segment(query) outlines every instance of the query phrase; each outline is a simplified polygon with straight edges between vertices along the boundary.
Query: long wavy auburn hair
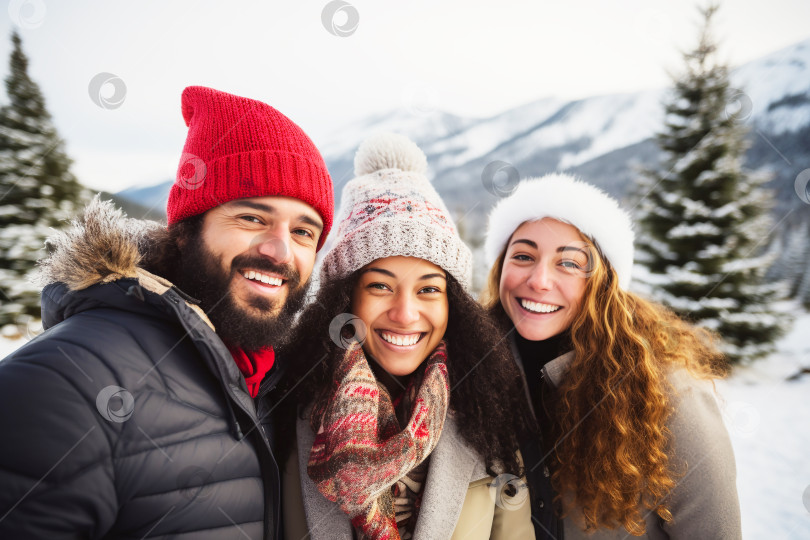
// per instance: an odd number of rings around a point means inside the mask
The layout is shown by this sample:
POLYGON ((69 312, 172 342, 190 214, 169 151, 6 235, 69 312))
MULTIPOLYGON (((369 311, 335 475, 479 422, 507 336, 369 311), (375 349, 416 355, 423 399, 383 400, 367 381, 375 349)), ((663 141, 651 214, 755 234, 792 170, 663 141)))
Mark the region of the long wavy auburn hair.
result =
MULTIPOLYGON (((488 472, 493 475, 507 473, 522 476, 523 468, 517 456, 518 440, 536 434, 527 410, 520 372, 511 357, 505 335, 484 310, 452 276, 447 275, 447 290, 449 309, 448 325, 444 336, 448 355, 447 366, 451 391, 449 405, 464 440, 484 459, 488 472)), ((322 285, 315 298, 302 313, 294 330, 290 345, 281 352, 280 357, 288 358, 290 367, 281 393, 291 395, 286 400, 282 422, 288 422, 312 402, 314 411, 322 409, 333 388, 333 373, 346 351, 335 343, 328 329, 337 316, 351 312, 351 293, 358 280, 359 271, 347 277, 322 285)))
MULTIPOLYGON (((565 516, 578 507, 585 530, 623 526, 630 534, 643 535, 646 528, 641 508, 649 509, 668 522, 673 518, 666 498, 684 471, 676 470, 667 453, 673 436, 665 424, 673 409, 669 396, 674 392, 666 378, 672 369, 684 368, 697 379, 710 379, 726 376, 727 366, 725 359, 715 346, 715 336, 682 320, 670 310, 619 287, 617 275, 593 241, 580 233, 583 241, 590 245, 589 273, 580 310, 569 330, 576 357, 567 369, 556 395, 555 425, 551 427, 555 466, 552 481, 565 516)), ((506 251, 505 247, 490 271, 481 302, 498 321, 510 328, 511 323, 500 302, 499 288, 506 251)))

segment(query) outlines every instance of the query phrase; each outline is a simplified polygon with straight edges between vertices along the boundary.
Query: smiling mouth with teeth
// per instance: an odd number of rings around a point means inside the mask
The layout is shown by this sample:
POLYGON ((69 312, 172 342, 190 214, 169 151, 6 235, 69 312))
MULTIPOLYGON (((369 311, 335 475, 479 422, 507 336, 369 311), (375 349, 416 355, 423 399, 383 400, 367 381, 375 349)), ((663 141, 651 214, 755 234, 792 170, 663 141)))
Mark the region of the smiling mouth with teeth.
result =
POLYGON ((280 286, 283 284, 283 280, 277 277, 271 276, 254 271, 243 271, 243 276, 248 279, 253 281, 257 281, 269 285, 276 286, 280 286))
POLYGON ((525 299, 521 299, 520 302, 521 305, 525 310, 536 313, 552 313, 562 308, 560 306, 530 301, 525 299))
POLYGON ((406 334, 407 335, 399 334, 394 334, 383 331, 377 332, 385 341, 394 345, 403 346, 410 346, 416 344, 424 335, 424 333, 406 334))

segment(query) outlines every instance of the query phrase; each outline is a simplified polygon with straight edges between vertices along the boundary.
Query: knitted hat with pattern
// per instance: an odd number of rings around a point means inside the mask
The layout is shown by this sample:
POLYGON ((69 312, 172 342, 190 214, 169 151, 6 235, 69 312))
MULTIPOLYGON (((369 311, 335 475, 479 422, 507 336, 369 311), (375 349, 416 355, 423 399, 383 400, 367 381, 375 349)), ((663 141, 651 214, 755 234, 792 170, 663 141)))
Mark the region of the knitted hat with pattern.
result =
POLYGON ((425 174, 427 163, 425 155, 412 141, 400 135, 382 134, 366 140, 359 148, 354 161, 356 178, 348 182, 343 190, 340 209, 338 213, 336 236, 322 263, 321 278, 325 282, 344 277, 377 259, 394 256, 406 256, 424 259, 444 269, 466 288, 470 287, 472 268, 471 251, 462 241, 446 207, 425 174))
POLYGON ((551 218, 573 225, 594 242, 617 273, 620 287, 626 289, 630 283, 634 252, 634 237, 632 221, 628 213, 621 208, 616 200, 596 187, 566 174, 551 174, 538 178, 532 178, 522 181, 511 195, 499 201, 490 213, 488 230, 485 245, 485 253, 488 265, 493 264, 517 228, 525 222, 551 218))
POLYGON ((323 219, 324 229, 318 244, 319 250, 331 227, 334 207, 332 181, 323 158, 311 140, 300 127, 274 108, 262 102, 203 87, 191 86, 182 92, 182 113, 189 130, 174 184, 169 195, 167 211, 169 225, 235 199, 266 196, 284 196, 298 199, 312 206, 323 219))

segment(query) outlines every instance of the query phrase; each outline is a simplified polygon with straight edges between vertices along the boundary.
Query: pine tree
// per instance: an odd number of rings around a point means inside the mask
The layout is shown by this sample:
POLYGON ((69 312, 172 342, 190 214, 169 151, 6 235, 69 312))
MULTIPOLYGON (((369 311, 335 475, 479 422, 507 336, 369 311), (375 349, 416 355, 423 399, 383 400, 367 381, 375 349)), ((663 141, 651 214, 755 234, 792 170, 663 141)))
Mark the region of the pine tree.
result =
POLYGON ((764 274, 774 256, 764 253, 770 226, 768 212, 772 205, 772 195, 762 187, 769 177, 742 169, 742 160, 746 148, 745 110, 734 110, 734 102, 742 102, 740 93, 729 88, 729 68, 716 60, 717 45, 711 34, 711 23, 718 6, 711 5, 700 11, 704 18, 698 47, 684 54, 685 72, 674 79, 674 88, 665 105, 665 125, 657 139, 664 156, 661 169, 644 173, 640 190, 645 196, 639 204, 639 219, 642 229, 637 246, 642 253, 640 260, 648 269, 650 286, 655 298, 690 320, 718 332, 724 341, 724 349, 732 362, 752 360, 773 352, 774 341, 785 331, 786 316, 774 309, 773 303, 783 294, 781 284, 765 283, 764 274))
POLYGON ((810 272, 805 272, 797 288, 796 298, 800 301, 804 308, 810 310, 810 272))
POLYGON ((810 222, 805 221, 800 224, 791 237, 792 242, 788 244, 786 250, 789 257, 787 258, 788 270, 792 279, 790 292, 791 296, 799 301, 806 309, 810 309, 810 272, 807 271, 810 266, 810 222))
POLYGON ((807 273, 808 265, 810 261, 810 232, 808 228, 810 222, 799 222, 798 224, 787 229, 781 242, 775 242, 776 254, 775 262, 768 272, 767 277, 783 280, 788 284, 788 295, 793 298, 800 298, 799 292, 801 283, 807 273))
POLYGON ((38 86, 28 75, 28 59, 22 50, 20 36, 15 32, 12 36, 13 50, 10 57, 10 73, 5 80, 9 103, 0 109, 0 284, 0 327, 7 324, 23 325, 40 316, 39 289, 29 281, 37 259, 43 256, 44 239, 53 232, 49 229, 59 225, 76 211, 81 201, 86 198, 85 192, 69 169, 71 164, 45 105, 45 100, 38 86))

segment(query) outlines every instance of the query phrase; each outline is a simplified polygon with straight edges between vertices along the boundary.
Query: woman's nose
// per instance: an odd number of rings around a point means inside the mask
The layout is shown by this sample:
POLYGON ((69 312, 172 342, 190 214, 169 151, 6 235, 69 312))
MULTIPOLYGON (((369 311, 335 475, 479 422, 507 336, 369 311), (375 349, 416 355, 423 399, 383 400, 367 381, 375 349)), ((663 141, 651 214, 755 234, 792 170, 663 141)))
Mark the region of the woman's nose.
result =
POLYGON ((553 285, 553 281, 552 272, 548 265, 539 263, 533 269, 527 281, 527 284, 532 290, 543 291, 551 289, 553 285))
POLYGON ((393 306, 389 309, 388 316, 391 321, 399 324, 406 325, 411 324, 419 320, 419 313, 415 301, 408 295, 403 295, 398 296, 395 300, 393 306))

